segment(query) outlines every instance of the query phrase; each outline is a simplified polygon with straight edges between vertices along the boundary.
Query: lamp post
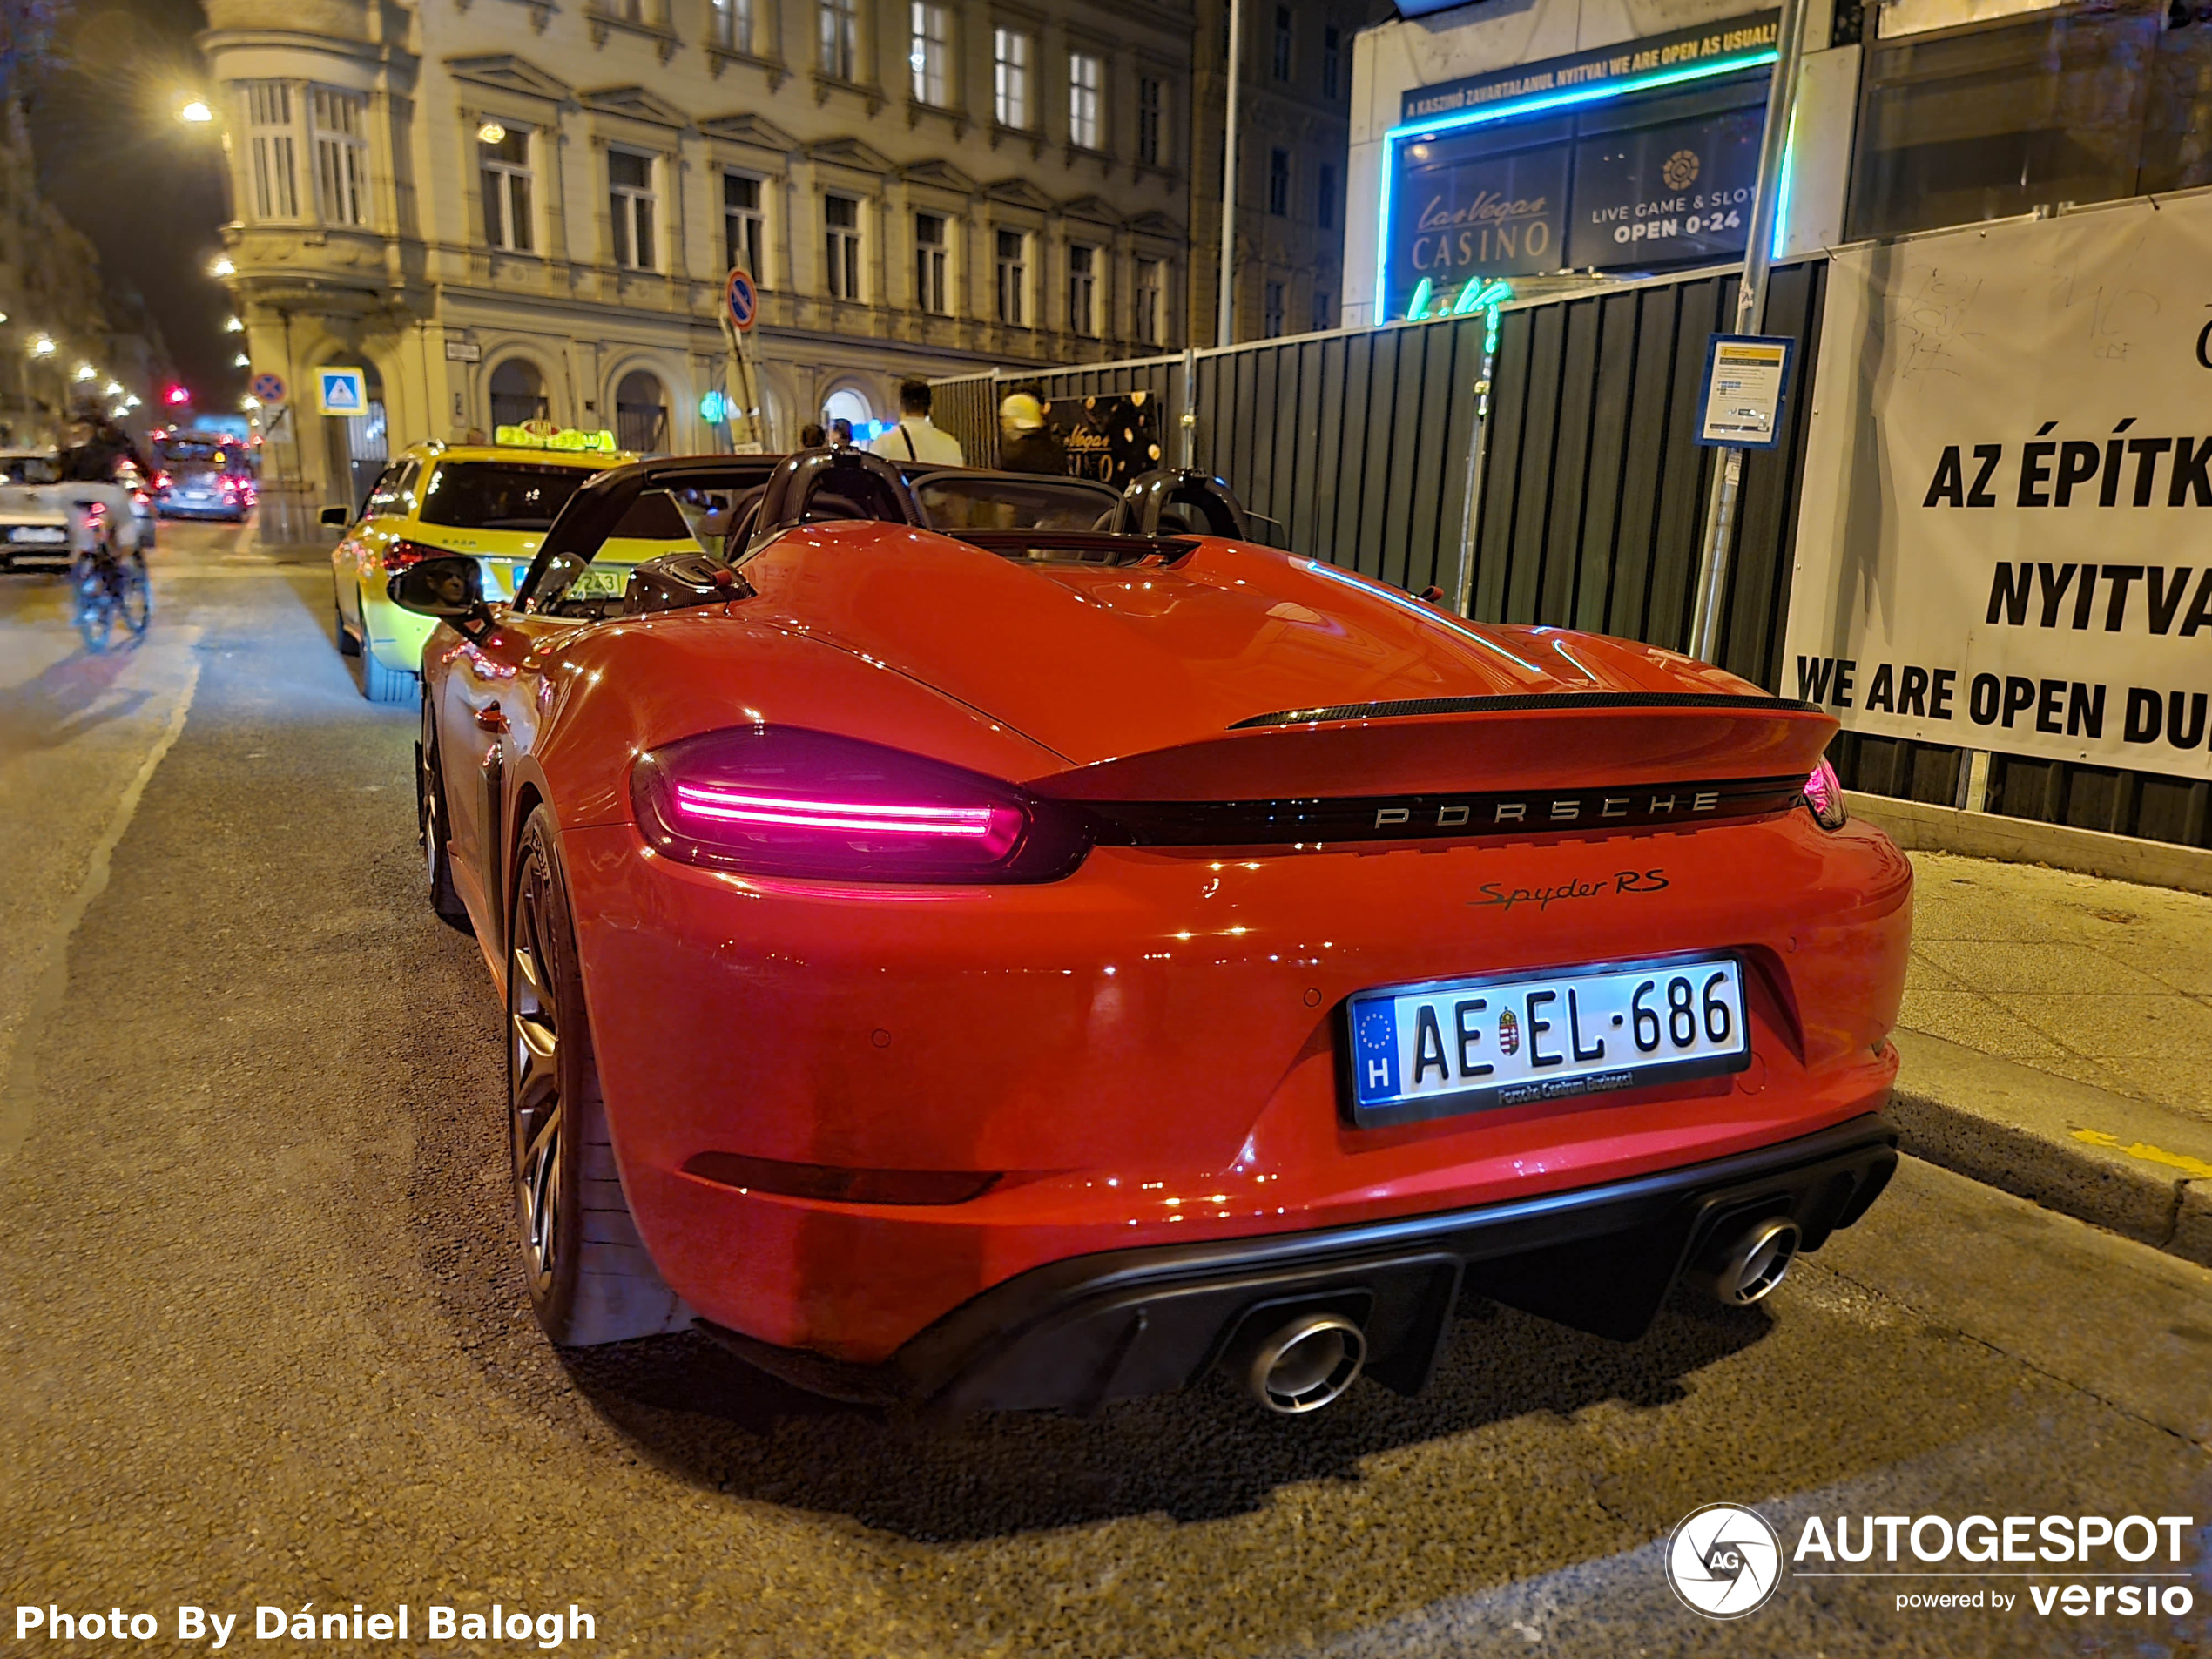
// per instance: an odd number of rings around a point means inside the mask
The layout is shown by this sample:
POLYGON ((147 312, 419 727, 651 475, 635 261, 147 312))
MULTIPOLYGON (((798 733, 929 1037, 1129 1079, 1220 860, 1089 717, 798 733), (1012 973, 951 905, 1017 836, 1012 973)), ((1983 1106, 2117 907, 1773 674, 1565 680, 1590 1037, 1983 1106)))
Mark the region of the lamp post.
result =
POLYGON ((1238 174, 1237 160, 1239 120, 1241 44, 1241 0, 1229 0, 1226 103, 1224 126, 1224 185, 1219 254, 1219 286, 1217 346, 1225 347, 1233 343, 1234 217, 1236 212, 1238 174))

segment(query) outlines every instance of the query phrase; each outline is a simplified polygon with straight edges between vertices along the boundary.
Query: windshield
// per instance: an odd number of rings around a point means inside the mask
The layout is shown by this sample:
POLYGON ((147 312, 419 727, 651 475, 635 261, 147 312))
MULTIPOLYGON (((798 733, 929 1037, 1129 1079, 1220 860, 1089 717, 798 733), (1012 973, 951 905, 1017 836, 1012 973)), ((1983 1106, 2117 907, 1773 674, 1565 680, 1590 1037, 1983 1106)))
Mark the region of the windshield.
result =
POLYGON ((4 473, 5 482, 13 484, 42 485, 55 482, 58 476, 57 464, 51 459, 43 456, 17 456, 0 457, 0 473, 4 473))
POLYGON ((502 530, 543 531, 572 494, 594 475, 585 468, 498 462, 451 462, 437 466, 424 493, 419 516, 423 523, 453 527, 502 530))
POLYGON ((918 480, 913 489, 933 528, 944 531, 1036 529, 1088 530, 1101 527, 1114 510, 1119 497, 1112 489, 1071 478, 1012 476, 1003 474, 940 473, 918 480))

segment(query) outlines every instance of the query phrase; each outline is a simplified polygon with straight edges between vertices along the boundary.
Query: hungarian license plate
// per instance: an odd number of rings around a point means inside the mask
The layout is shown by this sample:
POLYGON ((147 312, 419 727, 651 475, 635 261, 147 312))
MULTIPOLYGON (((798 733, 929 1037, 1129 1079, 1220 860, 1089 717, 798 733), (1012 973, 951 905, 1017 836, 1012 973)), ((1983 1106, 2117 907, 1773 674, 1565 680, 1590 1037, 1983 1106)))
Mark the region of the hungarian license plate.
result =
POLYGON ((1711 955, 1622 966, 1569 968, 1547 973, 1437 981, 1359 993, 1347 1002, 1349 1089, 1353 1120, 1366 1127, 1556 1100, 1743 1069, 1750 1061, 1741 963, 1732 955, 1711 955))

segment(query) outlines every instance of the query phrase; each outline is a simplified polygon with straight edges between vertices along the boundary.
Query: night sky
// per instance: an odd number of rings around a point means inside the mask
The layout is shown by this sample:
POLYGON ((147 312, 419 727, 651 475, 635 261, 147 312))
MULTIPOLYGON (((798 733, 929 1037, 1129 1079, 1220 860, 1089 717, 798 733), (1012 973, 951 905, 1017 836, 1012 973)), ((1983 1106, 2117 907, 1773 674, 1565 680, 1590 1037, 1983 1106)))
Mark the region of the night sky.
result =
POLYGON ((203 411, 235 411, 245 389, 248 372, 231 366, 239 339, 223 332, 230 302, 206 267, 219 250, 218 227, 228 216, 218 133, 214 125, 187 126, 174 113, 187 97, 213 92, 193 37, 206 24, 199 0, 82 0, 64 12, 50 56, 24 78, 41 180, 51 201, 98 246, 109 289, 143 295, 178 371, 203 411))

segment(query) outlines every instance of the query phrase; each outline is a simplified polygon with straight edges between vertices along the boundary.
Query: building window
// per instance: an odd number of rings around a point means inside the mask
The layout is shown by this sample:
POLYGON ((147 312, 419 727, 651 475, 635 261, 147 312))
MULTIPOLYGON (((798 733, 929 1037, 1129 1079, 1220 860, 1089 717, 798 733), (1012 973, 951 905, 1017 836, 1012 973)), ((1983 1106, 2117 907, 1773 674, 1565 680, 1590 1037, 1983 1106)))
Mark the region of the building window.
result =
POLYGON ((857 0, 819 0, 820 71, 827 78, 849 82, 856 81, 859 59, 857 0))
POLYGON ((994 30, 994 118, 1001 126, 1027 130, 1031 125, 1030 71, 1032 41, 1028 33, 999 27, 994 30))
POLYGON ((1286 82, 1292 78, 1293 23, 1291 9, 1286 5, 1278 5, 1275 8, 1272 42, 1272 71, 1275 80, 1286 82))
POLYGON ((1316 221, 1320 229, 1332 229, 1335 227, 1337 182, 1336 167, 1331 162, 1319 165, 1317 172, 1316 221))
POLYGON ((542 374, 535 364, 525 359, 510 358, 494 368, 489 384, 491 418, 494 427, 517 425, 550 417, 550 407, 542 374))
POLYGON ((616 265, 626 268, 648 271, 656 268, 655 231, 656 204, 653 188, 653 159, 648 155, 610 149, 608 153, 612 247, 616 265))
POLYGON ((1322 57, 1322 94, 1325 98, 1335 99, 1341 96, 1342 71, 1341 31, 1338 26, 1332 24, 1324 27, 1322 57))
POLYGON ((1332 295, 1327 289, 1317 288, 1312 292, 1311 327, 1312 331, 1319 332, 1334 329, 1336 323, 1332 295))
POLYGON ((949 315, 948 250, 946 217, 932 213, 918 213, 914 217, 916 255, 916 305, 921 311, 939 315, 949 315))
POLYGON ((920 104, 939 108, 950 108, 951 23, 948 6, 927 0, 912 0, 909 55, 914 99, 920 104))
POLYGON ((246 82, 247 123, 256 217, 262 219, 291 219, 299 217, 292 87, 280 81, 246 82))
POLYGON ((747 55, 754 53, 754 0, 710 0, 712 43, 724 50, 747 55))
POLYGON ((1149 165, 1160 165, 1162 134, 1163 125, 1163 84, 1158 78, 1144 77, 1138 81, 1136 147, 1138 162, 1149 165))
POLYGON ((1268 195, 1270 215, 1285 218, 1288 214, 1291 187, 1291 167, 1289 152, 1284 148, 1273 148, 1270 154, 1268 195))
POLYGON ((743 266, 752 277, 757 286, 763 284, 763 250, 765 220, 762 207, 763 183, 757 177, 725 171, 722 179, 725 224, 725 267, 743 266))
POLYGON ((368 147, 366 140, 366 98, 317 86, 311 92, 311 116, 316 161, 319 210, 324 223, 347 226, 364 225, 368 215, 368 147))
POLYGON ((665 394, 658 378, 642 368, 627 373, 616 388, 616 441, 622 449, 644 455, 665 454, 669 447, 669 411, 665 394))
POLYGON ((1075 51, 1069 54, 1069 143, 1076 147, 1096 152, 1103 148, 1101 118, 1102 91, 1104 78, 1103 59, 1093 53, 1075 51))
POLYGON ((526 131, 490 125, 502 135, 496 143, 484 141, 481 136, 478 144, 486 242, 495 249, 529 253, 534 247, 529 135, 526 131))
POLYGON ((640 24, 645 22, 644 0, 612 0, 611 10, 614 15, 628 22, 640 24))
POLYGON ((1264 283, 1264 293, 1263 335, 1266 338, 1280 337, 1285 332, 1285 285, 1278 280, 1264 283))
POLYGON ((861 233, 860 226, 860 203, 856 198, 828 193, 824 198, 827 292, 831 299, 857 302, 861 297, 861 233))
POLYGON ((1027 327, 1028 237, 1025 233, 1001 229, 995 233, 996 265, 995 312, 998 322, 1012 327, 1027 327))
POLYGON ((1099 332, 1097 313, 1098 249, 1087 246, 1071 244, 1069 248, 1068 317, 1069 331, 1082 337, 1096 337, 1099 332))
POLYGON ((1164 260, 1140 260, 1137 265, 1135 299, 1135 324, 1139 342, 1157 347, 1165 344, 1166 334, 1164 312, 1168 271, 1164 260))

